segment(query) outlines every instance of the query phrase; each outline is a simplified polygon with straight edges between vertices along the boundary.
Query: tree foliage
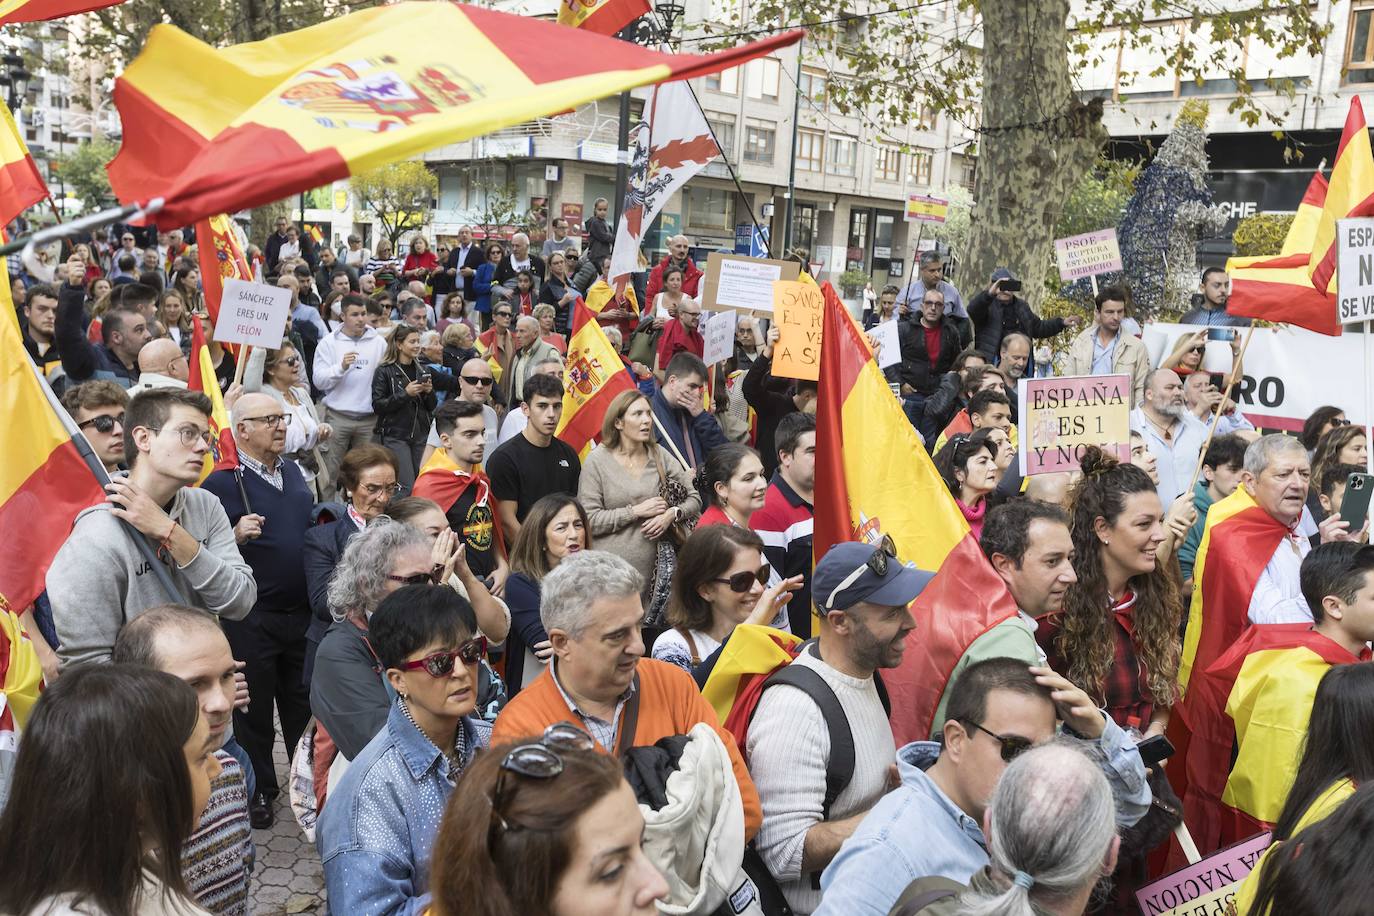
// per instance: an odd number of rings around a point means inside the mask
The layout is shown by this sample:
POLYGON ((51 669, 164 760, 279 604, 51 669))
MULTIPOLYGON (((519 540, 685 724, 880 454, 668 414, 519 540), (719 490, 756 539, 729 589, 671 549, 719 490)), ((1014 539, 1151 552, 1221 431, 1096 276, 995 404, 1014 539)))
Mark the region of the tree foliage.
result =
POLYGON ((62 156, 54 157, 54 163, 60 171, 62 181, 68 189, 74 191, 81 201, 86 212, 93 212, 109 205, 114 197, 105 167, 117 152, 117 146, 107 139, 99 138, 76 146, 62 156))
POLYGON ((1276 256, 1281 252, 1284 240, 1292 224, 1294 218, 1293 214, 1259 213, 1242 218, 1238 223, 1233 234, 1233 240, 1236 256, 1241 257, 1276 256))
POLYGON ((422 162, 409 160, 389 164, 352 178, 350 185, 360 204, 376 216, 383 234, 391 243, 394 249, 404 233, 421 229, 428 222, 434 198, 438 190, 438 178, 422 162))

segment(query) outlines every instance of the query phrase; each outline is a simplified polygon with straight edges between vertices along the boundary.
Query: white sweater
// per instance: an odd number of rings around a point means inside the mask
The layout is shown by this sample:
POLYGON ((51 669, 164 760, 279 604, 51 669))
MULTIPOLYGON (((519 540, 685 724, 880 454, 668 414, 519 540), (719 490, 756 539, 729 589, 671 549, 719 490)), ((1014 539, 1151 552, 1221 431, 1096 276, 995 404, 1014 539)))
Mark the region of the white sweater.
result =
MULTIPOLYGON (((800 872, 806 832, 822 820, 826 763, 829 756, 829 734, 817 704, 798 689, 782 685, 769 688, 762 696, 749 727, 746 758, 762 804, 763 820, 756 844, 769 869, 777 879, 791 907, 798 915, 811 913, 820 905, 821 891, 812 887, 812 874, 800 872)), ((829 813, 829 820, 838 821, 871 808, 885 792, 889 769, 897 760, 894 739, 873 678, 861 680, 843 674, 807 652, 791 663, 814 669, 834 691, 848 718, 855 746, 855 770, 852 779, 838 796, 829 813)))
POLYGON ((365 415, 373 414, 371 391, 373 377, 387 346, 386 339, 373 328, 367 328, 361 337, 355 340, 347 336, 340 328, 319 341, 313 364, 313 379, 316 386, 324 393, 323 404, 336 410, 365 415), (348 352, 357 352, 357 357, 347 370, 342 369, 342 359, 348 352))

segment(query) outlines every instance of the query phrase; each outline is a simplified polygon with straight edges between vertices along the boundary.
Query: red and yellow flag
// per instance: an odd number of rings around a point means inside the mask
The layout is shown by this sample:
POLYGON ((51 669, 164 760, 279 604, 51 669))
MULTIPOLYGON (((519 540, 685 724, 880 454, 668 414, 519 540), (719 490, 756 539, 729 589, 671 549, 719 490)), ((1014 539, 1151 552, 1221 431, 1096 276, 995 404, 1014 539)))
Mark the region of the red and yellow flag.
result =
POLYGON ((124 0, 0 0, 0 25, 21 22, 34 22, 51 20, 116 5, 124 0))
POLYGON ((114 95, 125 129, 123 146, 107 169, 116 195, 124 202, 166 201, 156 221, 172 226, 269 202, 435 148, 577 106, 633 87, 718 72, 800 40, 799 30, 709 55, 665 54, 611 38, 531 18, 448 2, 402 2, 368 9, 258 42, 218 50, 169 25, 155 25, 141 54, 117 80, 114 95))
POLYGON ((1374 215, 1374 156, 1359 95, 1352 95, 1351 101, 1320 217, 1317 224, 1313 246, 1310 250, 1309 271, 1313 286, 1321 292, 1335 296, 1337 263, 1336 220, 1374 215))
POLYGON ((891 700, 891 723, 898 744, 929 738, 931 723, 950 675, 963 652, 979 636, 1018 613, 1011 596, 982 553, 967 524, 878 367, 864 335, 828 283, 822 283, 825 306, 818 393, 816 474, 827 485, 816 489, 814 551, 818 561, 835 542, 859 540, 876 541, 885 533, 893 537, 900 557, 923 569, 939 571, 911 607, 917 625, 908 639, 901 666, 883 675, 891 700))
POLYGON ((634 387, 618 354, 588 307, 580 301, 575 305, 571 336, 569 340, 565 372, 563 410, 556 436, 566 442, 584 458, 599 437, 606 410, 615 396, 634 387))
POLYGON ((90 448, 67 414, 56 403, 49 388, 40 380, 24 349, 10 293, 10 284, 4 260, 0 258, 0 359, 0 446, 0 531, 12 533, 0 555, 0 608, 26 609, 44 589, 45 574, 55 554, 67 538, 77 513, 104 500, 103 487, 78 450, 90 448))
POLYGON ((1318 171, 1313 177, 1299 206, 1278 256, 1236 257, 1228 259, 1226 269, 1231 278, 1232 286, 1226 309, 1229 314, 1297 325, 1319 333, 1335 336, 1341 334, 1341 326, 1337 320, 1335 297, 1319 291, 1313 286, 1309 271, 1309 263, 1327 194, 1327 179, 1318 171))
POLYGON ((6 106, 1 106, 3 122, 0 126, 0 226, 6 225, 27 208, 49 197, 49 192, 21 135, 12 114, 6 106))
POLYGON ((614 35, 634 20, 651 12, 650 4, 645 0, 561 0, 557 16, 558 24, 582 29, 586 31, 609 36, 614 35))
POLYGON ((197 250, 206 309, 213 324, 217 325, 222 297, 224 280, 235 279, 252 282, 255 278, 238 241, 237 228, 227 214, 221 213, 200 221, 196 225, 197 250))
POLYGON ((198 317, 193 316, 192 342, 188 386, 190 390, 203 392, 211 400, 210 430, 214 440, 211 452, 206 454, 202 474, 197 486, 213 471, 236 468, 239 463, 231 424, 222 393, 211 359, 203 328, 198 317))

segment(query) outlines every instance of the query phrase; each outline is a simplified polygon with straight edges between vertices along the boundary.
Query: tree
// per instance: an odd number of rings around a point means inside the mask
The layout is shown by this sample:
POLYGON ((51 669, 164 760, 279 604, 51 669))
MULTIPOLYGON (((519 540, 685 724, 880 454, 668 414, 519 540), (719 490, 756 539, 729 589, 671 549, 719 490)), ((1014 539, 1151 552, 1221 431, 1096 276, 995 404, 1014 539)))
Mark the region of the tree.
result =
POLYGON ((82 200, 85 212, 93 212, 109 206, 113 202, 114 197, 105 167, 117 152, 117 145, 102 137, 76 146, 69 152, 53 160, 66 186, 82 200))
POLYGON ((404 232, 419 230, 428 222, 434 197, 438 191, 438 178, 421 161, 407 160, 386 165, 351 179, 351 188, 361 205, 373 213, 381 225, 383 234, 391 243, 394 250, 404 232))
POLYGON ((530 213, 519 209, 518 204, 519 194, 514 185, 508 185, 488 186, 481 204, 470 209, 469 217, 475 228, 480 229, 487 238, 499 235, 502 227, 514 227, 516 231, 528 232, 532 222, 530 213))

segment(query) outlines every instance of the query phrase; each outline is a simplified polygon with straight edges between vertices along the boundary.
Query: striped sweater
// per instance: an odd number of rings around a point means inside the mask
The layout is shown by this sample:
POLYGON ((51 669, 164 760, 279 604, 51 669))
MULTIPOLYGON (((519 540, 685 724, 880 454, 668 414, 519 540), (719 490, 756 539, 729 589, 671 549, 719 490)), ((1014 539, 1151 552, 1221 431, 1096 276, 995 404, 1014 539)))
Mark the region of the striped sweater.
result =
POLYGON ((212 782, 209 800, 196 829, 183 847, 182 870, 188 889, 199 905, 217 916, 247 916, 249 909, 249 877, 254 857, 245 777, 240 765, 234 757, 222 750, 214 752, 222 767, 222 773, 212 782))

